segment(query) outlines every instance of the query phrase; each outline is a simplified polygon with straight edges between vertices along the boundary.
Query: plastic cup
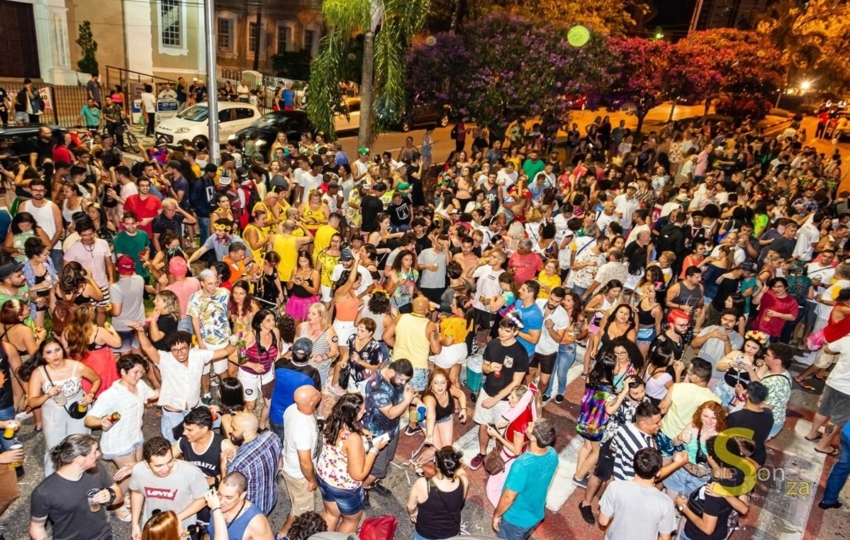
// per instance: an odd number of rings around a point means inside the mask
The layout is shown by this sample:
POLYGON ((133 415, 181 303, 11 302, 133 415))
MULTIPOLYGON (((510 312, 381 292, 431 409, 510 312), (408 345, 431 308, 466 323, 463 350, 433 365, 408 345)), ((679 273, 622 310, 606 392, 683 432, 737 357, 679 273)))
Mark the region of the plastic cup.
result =
POLYGON ((99 512, 101 508, 101 504, 93 500, 94 498, 100 491, 99 489, 90 489, 87 493, 87 498, 90 511, 94 513, 99 512))

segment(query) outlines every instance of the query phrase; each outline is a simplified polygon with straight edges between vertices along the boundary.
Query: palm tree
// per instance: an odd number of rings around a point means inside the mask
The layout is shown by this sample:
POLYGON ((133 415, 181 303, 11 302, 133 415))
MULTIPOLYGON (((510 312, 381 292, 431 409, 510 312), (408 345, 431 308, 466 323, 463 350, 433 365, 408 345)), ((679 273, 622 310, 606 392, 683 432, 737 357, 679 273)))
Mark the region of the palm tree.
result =
POLYGON ((320 41, 320 52, 312 64, 307 109, 310 120, 318 130, 333 136, 334 113, 342 103, 342 92, 339 85, 344 61, 348 53, 350 40, 357 34, 364 33, 363 66, 360 88, 361 106, 358 146, 367 146, 373 139, 373 105, 380 101, 383 109, 392 115, 400 115, 405 99, 405 57, 412 37, 421 28, 430 10, 430 0, 325 0, 321 8, 329 32, 320 41))

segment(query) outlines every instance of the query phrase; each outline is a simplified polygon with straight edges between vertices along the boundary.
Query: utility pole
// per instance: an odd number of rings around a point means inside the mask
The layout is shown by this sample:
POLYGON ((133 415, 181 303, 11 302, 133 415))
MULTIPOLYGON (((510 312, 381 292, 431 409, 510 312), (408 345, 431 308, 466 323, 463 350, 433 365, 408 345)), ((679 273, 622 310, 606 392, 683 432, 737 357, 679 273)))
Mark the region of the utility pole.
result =
POLYGON ((220 153, 218 121, 217 71, 216 65, 215 23, 214 0, 204 0, 204 25, 207 38, 206 43, 207 96, 208 110, 208 129, 209 149, 211 161, 216 165, 220 165, 220 153))
POLYGON ((698 27, 700 15, 703 6, 704 0, 697 0, 692 17, 689 28, 688 35, 698 30, 698 27))

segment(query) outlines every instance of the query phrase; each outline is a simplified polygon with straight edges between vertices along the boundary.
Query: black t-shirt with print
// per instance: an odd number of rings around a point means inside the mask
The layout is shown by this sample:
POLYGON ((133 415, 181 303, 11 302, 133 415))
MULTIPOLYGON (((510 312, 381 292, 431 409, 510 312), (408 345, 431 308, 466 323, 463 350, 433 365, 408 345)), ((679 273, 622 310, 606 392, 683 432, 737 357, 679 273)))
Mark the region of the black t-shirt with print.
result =
POLYGON ((397 227, 410 224, 411 208, 407 198, 403 198, 401 203, 398 205, 392 204, 388 207, 387 211, 389 215, 391 224, 397 227))
MULTIPOLYGON (((503 365, 499 377, 492 373, 487 375, 483 387, 488 396, 495 396, 511 383, 515 373, 527 373, 529 362, 528 354, 522 344, 517 341, 508 346, 504 346, 499 340, 494 340, 488 343, 483 354, 484 361, 503 365)), ((503 401, 508 399, 504 397, 503 401)))

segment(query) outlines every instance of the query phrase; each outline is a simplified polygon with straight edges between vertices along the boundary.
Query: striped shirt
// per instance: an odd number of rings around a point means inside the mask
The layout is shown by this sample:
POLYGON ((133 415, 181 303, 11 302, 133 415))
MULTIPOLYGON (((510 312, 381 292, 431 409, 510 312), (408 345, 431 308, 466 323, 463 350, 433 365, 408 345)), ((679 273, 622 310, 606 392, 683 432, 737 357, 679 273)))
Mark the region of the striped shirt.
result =
POLYGON ((248 486, 247 499, 255 505, 266 515, 270 513, 276 502, 277 496, 277 478, 282 451, 281 443, 278 436, 270 432, 259 433, 255 439, 240 446, 233 460, 227 468, 227 472, 241 472, 248 479, 248 486))
POLYGON ((633 462, 635 454, 640 450, 646 448, 655 448, 656 444, 653 436, 640 431, 634 423, 630 423, 619 427, 613 444, 616 448, 615 457, 614 474, 614 478, 618 480, 631 480, 634 476, 633 462))

